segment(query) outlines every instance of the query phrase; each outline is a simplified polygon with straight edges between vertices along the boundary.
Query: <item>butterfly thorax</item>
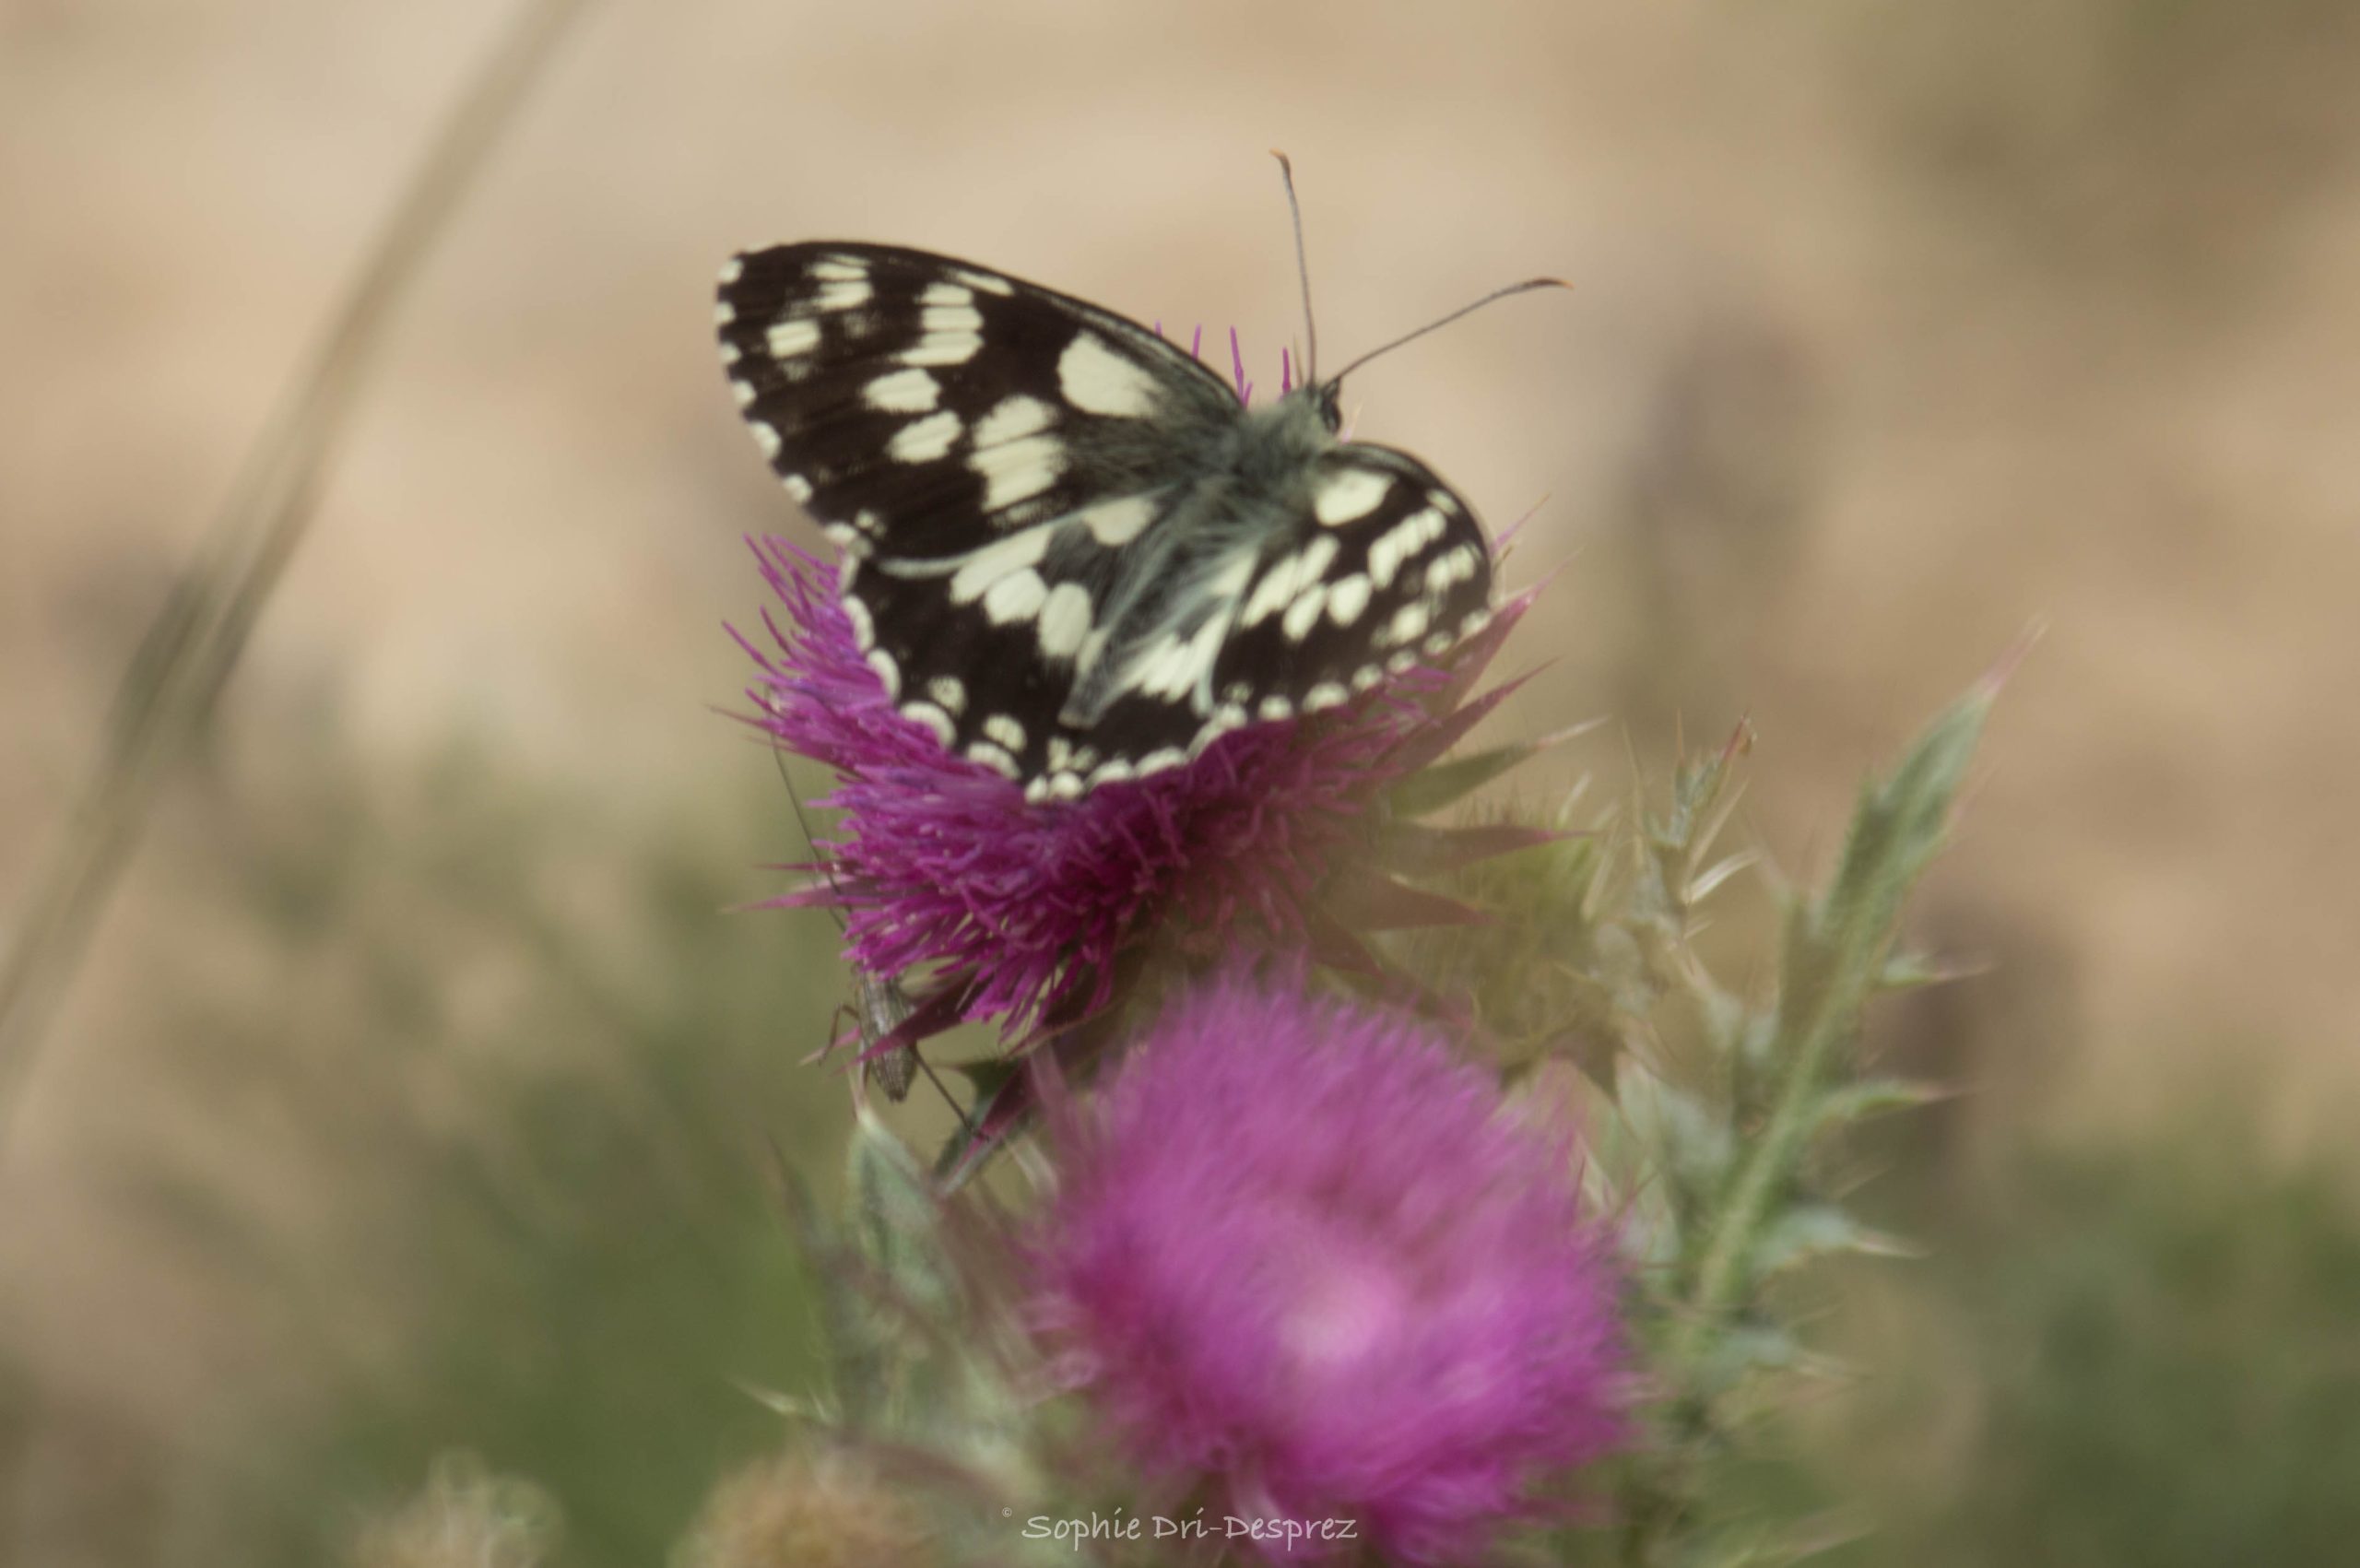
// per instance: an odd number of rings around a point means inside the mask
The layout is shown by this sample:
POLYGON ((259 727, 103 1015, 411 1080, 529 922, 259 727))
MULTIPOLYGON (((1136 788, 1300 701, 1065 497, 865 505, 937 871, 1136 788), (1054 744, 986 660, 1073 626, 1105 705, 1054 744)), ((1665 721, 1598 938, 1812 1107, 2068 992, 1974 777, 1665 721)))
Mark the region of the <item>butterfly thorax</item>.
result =
MULTIPOLYGON (((1140 666, 1172 650, 1227 633, 1220 619, 1235 615, 1239 589, 1261 571, 1268 557, 1294 543, 1319 458, 1339 445, 1316 388, 1304 388, 1232 419, 1202 441, 1203 467, 1173 494, 1169 511, 1118 563, 1107 585, 1093 640, 1084 647, 1070 696, 1060 711, 1060 722, 1077 731, 1096 724, 1117 696, 1136 685, 1140 666)), ((1210 714, 1215 703, 1211 660, 1205 659, 1184 698, 1195 712, 1210 714)))

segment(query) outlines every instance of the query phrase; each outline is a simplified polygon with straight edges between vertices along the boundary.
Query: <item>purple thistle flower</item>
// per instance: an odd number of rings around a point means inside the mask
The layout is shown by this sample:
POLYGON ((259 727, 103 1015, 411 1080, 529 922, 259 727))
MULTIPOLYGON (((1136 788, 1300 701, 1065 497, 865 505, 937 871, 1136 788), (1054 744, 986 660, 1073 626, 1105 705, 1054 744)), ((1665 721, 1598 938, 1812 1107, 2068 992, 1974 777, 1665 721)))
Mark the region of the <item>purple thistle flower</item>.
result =
POLYGON ((1581 1216, 1569 1143, 1508 1119, 1494 1084, 1408 1016, 1274 990, 1233 975, 1186 996, 1164 1015, 1107 1089, 1065 1114, 1059 1188, 1032 1241, 1041 1326, 1145 1469, 1183 1482, 1218 1481, 1233 1515, 1307 1522, 1349 1517, 1390 1558, 1415 1563, 1465 1562, 1496 1527, 1538 1514, 1532 1484, 1600 1456, 1620 1438, 1623 1362, 1608 1235, 1581 1216))
MULTIPOLYGON (((739 638, 759 664, 753 721, 789 750, 831 765, 840 783, 820 803, 839 812, 825 882, 779 902, 842 907, 851 961, 879 979, 924 978, 911 1037, 965 1020, 1001 1020, 1012 1034, 1044 1021, 1068 1022, 1103 1008, 1115 993, 1117 955, 1162 929, 1201 951, 1250 940, 1359 951, 1339 928, 1465 917, 1458 906, 1387 883, 1364 853, 1374 840, 1371 808, 1387 789, 1431 763, 1493 698, 1460 704, 1465 688, 1522 607, 1514 603, 1460 655, 1454 672, 1416 667, 1339 710, 1229 732, 1184 766, 1098 788, 1078 800, 1027 802, 1021 786, 985 765, 946 750, 926 727, 900 714, 860 648, 836 593, 834 567, 779 539, 754 547, 785 617, 764 613, 772 648, 739 638), (1349 857, 1354 882, 1349 916, 1323 917, 1315 895, 1349 857)), ((1469 856, 1515 845, 1469 843, 1469 856)))

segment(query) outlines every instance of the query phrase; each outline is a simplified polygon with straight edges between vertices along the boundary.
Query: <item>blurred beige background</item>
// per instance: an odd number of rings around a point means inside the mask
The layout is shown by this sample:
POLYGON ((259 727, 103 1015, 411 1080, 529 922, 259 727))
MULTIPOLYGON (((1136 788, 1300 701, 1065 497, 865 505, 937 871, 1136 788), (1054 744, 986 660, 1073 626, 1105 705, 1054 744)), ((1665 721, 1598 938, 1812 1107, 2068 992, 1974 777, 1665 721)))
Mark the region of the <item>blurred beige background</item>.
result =
MULTIPOLYGON (((2042 1115, 2135 1116, 2164 1080, 2236 1072, 2293 1145, 2331 1141, 2360 1102, 2360 845, 2348 799, 2360 764, 2360 9, 2322 0, 1967 0, 1507 6, 606 3, 572 40, 406 309, 315 523, 228 700, 219 765, 266 782, 292 736, 348 749, 362 776, 389 777, 463 738, 511 772, 595 805, 583 876, 612 840, 681 834, 763 783, 770 764, 714 713, 743 683, 722 623, 760 605, 740 535, 801 529, 737 423, 708 340, 710 278, 733 248, 835 234, 956 251, 1173 326, 1238 327, 1265 385, 1298 329, 1288 226, 1268 147, 1295 158, 1325 344, 1348 355, 1506 280, 1549 270, 1577 289, 1502 306, 1356 377, 1360 431, 1424 454, 1499 526, 1537 507, 1506 573, 1517 584, 1564 568, 1517 647, 1553 665, 1504 722, 1531 730, 1605 713, 1646 768, 1749 714, 1760 736, 1746 833, 1799 874, 1824 867, 1857 779, 2036 622, 2047 630, 2000 708, 1968 816, 1920 911, 1928 932, 2003 961, 2044 1022, 1959 1076, 2040 1082, 2042 1115)), ((111 686, 441 111, 496 33, 501 7, 451 0, 0 0, 0 920, 9 912, 88 763, 111 686)), ((0 1300, 36 1342, 123 1320, 85 1370, 144 1409, 268 1359, 188 1355, 141 1333, 125 1291, 201 1306, 202 1275, 113 1231, 93 1148, 184 1144, 229 1170, 276 1144, 190 1083, 153 978, 195 964, 273 969, 215 915, 238 871, 200 853, 183 793, 171 794, 30 1086, 4 1172, 0 1300)), ((1564 763, 1619 776, 1624 749, 1610 738, 1564 763)), ((290 1028, 289 1062, 333 1057, 334 1037, 290 1028)), ((301 1206, 277 1164, 254 1200, 301 1206)))

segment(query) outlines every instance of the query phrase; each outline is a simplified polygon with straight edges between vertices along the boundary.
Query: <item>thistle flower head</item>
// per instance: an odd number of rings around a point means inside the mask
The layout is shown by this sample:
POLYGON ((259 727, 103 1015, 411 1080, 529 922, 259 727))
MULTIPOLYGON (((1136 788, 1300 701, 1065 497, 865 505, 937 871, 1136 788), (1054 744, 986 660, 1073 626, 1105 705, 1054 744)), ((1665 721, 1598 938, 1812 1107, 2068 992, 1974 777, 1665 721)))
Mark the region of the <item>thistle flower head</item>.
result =
POLYGON ((1580 1215, 1567 1144, 1505 1118, 1493 1083, 1407 1017, 1276 991, 1233 977, 1184 997, 1150 1031, 1117 1078, 1068 1123, 1059 1187, 1034 1241, 1040 1322, 1143 1468, 1221 1486, 1236 1515, 1297 1521, 1357 1518, 1363 1538, 1403 1562, 1461 1562, 1494 1527, 1531 1512, 1531 1482, 1597 1456, 1616 1440, 1620 1356, 1609 1241, 1580 1215))
MULTIPOLYGON (((1103 784, 1077 800, 1027 800, 1023 787, 984 764, 946 750, 928 728, 902 715, 862 651, 837 593, 832 565, 773 538, 757 546, 758 560, 785 613, 765 613, 770 647, 741 639, 758 662, 754 722, 788 750, 829 764, 840 782, 820 803, 839 813, 825 884, 782 902, 836 903, 844 912, 850 959, 872 977, 926 976, 939 1021, 1003 1019, 1013 1032, 1049 1017, 1093 1012, 1112 995, 1119 953, 1161 929, 1204 947, 1257 939, 1301 947, 1322 923, 1315 895, 1352 850, 1371 847, 1377 806, 1388 790, 1432 761, 1473 715, 1454 705, 1518 607, 1512 605, 1451 672, 1416 667, 1340 709, 1227 733, 1186 764, 1136 780, 1103 784)), ((1383 899, 1363 899, 1336 924, 1389 913, 1383 899)), ((1365 854, 1352 857, 1356 873, 1372 869, 1365 854)))

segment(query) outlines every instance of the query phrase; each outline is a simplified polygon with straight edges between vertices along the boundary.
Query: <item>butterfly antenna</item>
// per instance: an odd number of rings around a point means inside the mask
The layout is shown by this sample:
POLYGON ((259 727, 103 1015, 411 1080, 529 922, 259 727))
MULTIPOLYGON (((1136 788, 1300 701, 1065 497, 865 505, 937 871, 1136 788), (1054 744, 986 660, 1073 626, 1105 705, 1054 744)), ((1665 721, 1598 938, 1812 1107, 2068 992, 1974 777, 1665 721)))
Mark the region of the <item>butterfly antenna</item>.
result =
POLYGON ((1292 179, 1291 160, 1281 150, 1270 149, 1280 165, 1292 217, 1306 332, 1305 373, 1301 383, 1306 386, 1317 386, 1316 324, 1312 314, 1311 290, 1300 207, 1292 179))
POLYGON ((1537 277, 1497 289, 1431 323, 1364 354, 1351 361, 1332 378, 1330 384, 1339 383, 1354 371, 1380 356, 1417 339, 1502 299, 1542 289, 1569 289, 1573 285, 1562 279, 1552 277, 1537 277))

